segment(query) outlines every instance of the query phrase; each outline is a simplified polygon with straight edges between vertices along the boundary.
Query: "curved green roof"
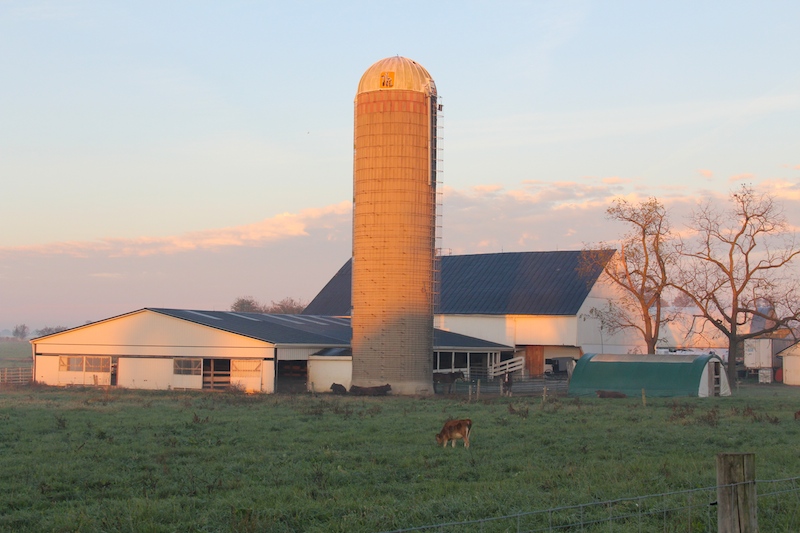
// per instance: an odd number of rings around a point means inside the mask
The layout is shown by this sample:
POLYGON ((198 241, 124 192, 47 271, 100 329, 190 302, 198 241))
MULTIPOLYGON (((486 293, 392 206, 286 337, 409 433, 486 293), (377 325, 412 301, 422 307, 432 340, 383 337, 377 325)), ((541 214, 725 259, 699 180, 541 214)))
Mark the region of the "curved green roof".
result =
MULTIPOLYGON (((714 354, 674 355, 586 354, 578 360, 569 383, 569 394, 577 396, 595 396, 598 390, 621 392, 629 396, 639 396, 644 388, 646 396, 657 397, 692 396, 696 397, 708 395, 709 384, 703 382, 704 371, 710 362, 716 361, 722 364, 721 358, 714 354)), ((721 395, 729 395, 730 391, 724 371, 720 368, 719 374, 721 395)))

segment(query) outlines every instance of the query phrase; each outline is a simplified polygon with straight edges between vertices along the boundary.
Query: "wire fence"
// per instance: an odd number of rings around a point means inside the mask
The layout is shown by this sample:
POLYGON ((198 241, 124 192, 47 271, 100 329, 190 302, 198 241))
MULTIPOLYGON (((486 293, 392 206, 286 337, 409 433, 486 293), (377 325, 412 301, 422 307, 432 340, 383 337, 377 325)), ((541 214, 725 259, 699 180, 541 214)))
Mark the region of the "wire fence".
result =
MULTIPOLYGON (((440 533, 471 532, 491 533, 500 532, 533 533, 538 532, 633 533, 670 532, 710 533, 718 531, 717 502, 718 486, 708 487, 570 506, 557 507, 545 510, 516 513, 498 517, 445 523, 395 530, 385 533, 397 533, 423 531, 440 533)), ((755 481, 758 494, 758 524, 761 531, 800 531, 800 477, 783 479, 755 481)))

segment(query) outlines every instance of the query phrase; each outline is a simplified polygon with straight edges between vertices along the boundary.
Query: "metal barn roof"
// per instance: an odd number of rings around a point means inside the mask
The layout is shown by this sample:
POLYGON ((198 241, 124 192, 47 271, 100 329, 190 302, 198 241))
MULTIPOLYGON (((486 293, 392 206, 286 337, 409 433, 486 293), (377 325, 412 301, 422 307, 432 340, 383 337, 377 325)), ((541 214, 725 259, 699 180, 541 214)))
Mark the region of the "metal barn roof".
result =
MULTIPOLYGON (((441 261, 441 281, 439 301, 436 314, 541 315, 576 315, 602 271, 602 266, 614 255, 614 250, 593 251, 602 260, 591 268, 581 270, 582 251, 525 252, 442 256, 441 261)), ((302 314, 342 316, 350 316, 352 274, 351 261, 348 261, 309 304, 302 314)))
POLYGON ((152 308, 147 308, 148 310, 214 328, 278 345, 297 344, 327 346, 349 346, 351 334, 350 321, 346 319, 331 317, 291 315, 279 314, 242 313, 237 312, 152 308))
MULTIPOLYGON (((350 319, 316 315, 299 315, 244 313, 221 311, 206 311, 174 309, 150 308, 147 310, 233 333, 238 334, 279 345, 290 345, 295 344, 334 347, 349 347, 352 335, 350 319)), ((509 346, 448 331, 434 329, 434 350, 473 351, 489 351, 512 350, 509 346)))

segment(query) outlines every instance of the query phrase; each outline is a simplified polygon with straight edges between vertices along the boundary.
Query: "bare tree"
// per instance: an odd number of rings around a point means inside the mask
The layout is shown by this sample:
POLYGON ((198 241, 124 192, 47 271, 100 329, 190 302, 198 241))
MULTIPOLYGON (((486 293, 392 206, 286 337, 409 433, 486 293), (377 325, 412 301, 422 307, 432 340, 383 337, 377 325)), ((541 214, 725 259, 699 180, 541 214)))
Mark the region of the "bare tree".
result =
POLYGON ((19 324, 14 327, 12 331, 12 336, 19 340, 25 340, 28 336, 30 331, 28 326, 24 324, 19 324))
POLYGON ((715 327, 728 339, 728 377, 732 383, 736 378, 736 359, 741 353, 744 340, 791 327, 800 321, 800 310, 797 278, 790 265, 800 252, 795 235, 790 232, 782 208, 771 195, 756 193, 751 186, 743 186, 730 196, 731 210, 722 210, 707 202, 692 214, 690 227, 697 235, 680 246, 682 262, 675 287, 689 297, 699 310, 698 315, 715 327), (753 317, 762 317, 763 328, 752 328, 753 317))
MULTIPOLYGON (((660 335, 661 326, 673 318, 665 313, 664 291, 669 287, 668 271, 675 262, 676 252, 672 244, 672 236, 666 208, 655 197, 638 203, 632 203, 624 199, 616 199, 606 211, 607 219, 625 223, 630 229, 620 238, 618 251, 608 262, 601 250, 585 250, 582 255, 582 268, 594 269, 600 266, 612 284, 621 289, 622 298, 608 301, 606 306, 590 309, 590 316, 599 320, 603 328, 611 333, 626 329, 636 330, 641 336, 647 348, 647 353, 654 354, 660 335)), ((609 247, 603 242, 602 248, 609 247)))
POLYGON ((238 312, 246 312, 270 314, 297 314, 301 313, 307 304, 297 299, 291 297, 287 297, 277 302, 271 301, 270 305, 261 304, 254 298, 250 296, 246 296, 237 298, 231 307, 231 311, 238 312))
POLYGON ((236 312, 265 313, 264 306, 251 296, 246 296, 242 297, 238 297, 231 306, 231 311, 236 312))
POLYGON ((286 297, 278 302, 272 301, 270 306, 266 307, 265 313, 278 314, 299 314, 304 310, 307 304, 291 297, 286 297))
POLYGON ((70 328, 62 326, 46 326, 42 328, 35 331, 35 334, 40 337, 64 331, 70 328))

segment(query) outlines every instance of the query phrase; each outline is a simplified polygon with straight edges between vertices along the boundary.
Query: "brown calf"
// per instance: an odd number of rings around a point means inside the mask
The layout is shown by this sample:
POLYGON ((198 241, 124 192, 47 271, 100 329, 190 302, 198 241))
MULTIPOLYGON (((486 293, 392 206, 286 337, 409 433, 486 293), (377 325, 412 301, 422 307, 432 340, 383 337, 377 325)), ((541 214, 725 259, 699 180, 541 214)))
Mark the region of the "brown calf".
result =
POLYGON ((445 423, 440 433, 436 434, 436 440, 437 444, 447 447, 449 441, 453 441, 451 446, 455 448, 457 439, 463 439, 465 448, 470 447, 469 439, 472 423, 470 419, 461 419, 459 420, 450 420, 445 423))

